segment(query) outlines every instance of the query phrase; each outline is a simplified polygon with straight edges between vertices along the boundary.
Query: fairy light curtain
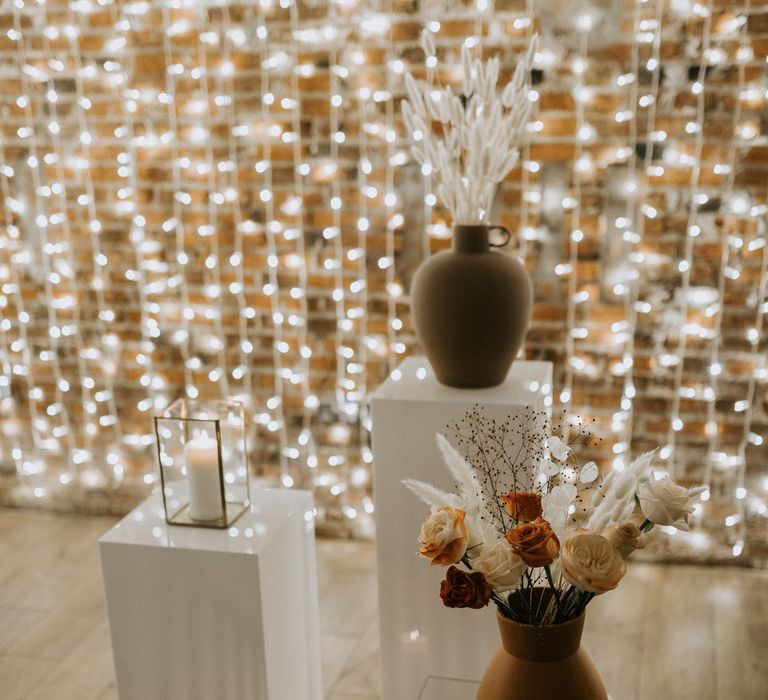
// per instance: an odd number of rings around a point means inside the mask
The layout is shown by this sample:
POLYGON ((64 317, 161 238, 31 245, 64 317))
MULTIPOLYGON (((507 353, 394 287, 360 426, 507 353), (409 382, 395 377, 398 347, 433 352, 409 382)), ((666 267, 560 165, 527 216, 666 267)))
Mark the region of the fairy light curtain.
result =
POLYGON ((114 513, 123 510, 155 482, 150 417, 183 391, 190 397, 241 396, 253 414, 250 436, 259 471, 288 485, 314 488, 322 527, 338 532, 371 533, 369 421, 365 398, 407 354, 418 351, 408 315, 410 275, 426 254, 448 247, 450 224, 432 192, 430 170, 413 164, 398 110, 406 66, 423 80, 455 81, 462 42, 484 56, 499 54, 507 77, 534 30, 542 37, 535 65, 529 145, 498 195, 495 220, 520 233, 516 245, 535 279, 537 303, 525 353, 556 363, 555 405, 591 420, 605 439, 591 456, 605 469, 622 469, 632 456, 660 444, 660 458, 674 477, 710 486, 697 507, 697 531, 668 537, 666 555, 706 559, 764 560, 768 487, 766 321, 768 311, 766 121, 768 14, 760 3, 693 2, 689 0, 390 2, 261 0, 250 2, 12 1, 0 8, 2 136, 0 154, 3 218, 0 228, 0 497, 2 501, 114 513), (436 54, 425 55, 418 40, 423 26, 431 33, 436 54))

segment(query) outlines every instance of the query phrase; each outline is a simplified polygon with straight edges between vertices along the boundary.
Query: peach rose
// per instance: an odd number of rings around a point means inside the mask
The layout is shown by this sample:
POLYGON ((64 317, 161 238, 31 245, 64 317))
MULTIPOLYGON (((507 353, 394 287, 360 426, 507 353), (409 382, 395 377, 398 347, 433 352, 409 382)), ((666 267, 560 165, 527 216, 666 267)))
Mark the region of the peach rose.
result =
POLYGON ((637 549, 645 547, 645 541, 641 538, 642 533, 638 526, 634 523, 628 521, 626 522, 609 525, 603 532, 603 536, 617 548, 623 559, 625 559, 637 549))
POLYGON ((577 589, 597 594, 603 593, 614 589, 626 573, 626 564, 617 548, 604 537, 591 531, 577 530, 564 541, 559 558, 562 576, 577 589))
POLYGON ((506 533, 506 538, 514 550, 528 566, 535 567, 549 566, 558 555, 560 548, 559 540, 548 522, 539 517, 529 523, 522 523, 506 533))
POLYGON ((448 506, 444 506, 431 513, 422 526, 419 541, 421 546, 418 550, 419 554, 430 560, 433 565, 447 565, 459 562, 467 550, 468 532, 465 522, 465 511, 448 506))
POLYGON ((542 505, 542 499, 540 494, 532 492, 511 491, 505 495, 501 495, 500 499, 505 505, 508 512, 517 522, 530 522, 541 516, 543 512, 542 505))

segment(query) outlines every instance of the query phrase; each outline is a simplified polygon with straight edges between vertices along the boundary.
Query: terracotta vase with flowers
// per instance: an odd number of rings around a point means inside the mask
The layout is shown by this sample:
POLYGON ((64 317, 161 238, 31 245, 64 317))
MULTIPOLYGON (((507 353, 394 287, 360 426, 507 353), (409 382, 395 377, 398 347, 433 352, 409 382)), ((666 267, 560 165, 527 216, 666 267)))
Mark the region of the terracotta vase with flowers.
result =
POLYGON ((501 645, 486 669, 476 700, 607 700, 608 696, 599 674, 581 643, 587 606, 594 598, 618 587, 627 571, 627 560, 635 550, 644 546, 649 531, 657 524, 686 529, 699 489, 689 489, 666 478, 656 478, 651 469, 654 452, 640 456, 620 472, 612 471, 602 478, 592 461, 580 467, 572 446, 589 435, 581 430, 574 439, 562 422, 553 427, 546 412, 534 417, 544 428, 533 435, 527 426, 511 417, 501 423, 486 419, 475 409, 469 416, 473 432, 464 432, 460 421, 454 429, 464 437, 464 448, 479 458, 469 462, 442 434, 437 436, 438 445, 459 493, 446 492, 428 484, 408 479, 403 483, 433 509, 421 527, 418 553, 435 565, 448 567, 439 592, 445 607, 481 609, 492 603, 496 606, 501 645), (592 505, 581 510, 578 522, 573 516, 576 500, 592 505))

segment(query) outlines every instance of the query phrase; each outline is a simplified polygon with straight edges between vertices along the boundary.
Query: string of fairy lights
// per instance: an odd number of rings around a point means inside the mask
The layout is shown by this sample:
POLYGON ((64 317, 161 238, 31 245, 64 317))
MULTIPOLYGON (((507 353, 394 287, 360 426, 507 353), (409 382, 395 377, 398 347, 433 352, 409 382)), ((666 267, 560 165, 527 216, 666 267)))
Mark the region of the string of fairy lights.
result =
MULTIPOLYGON (((116 410, 113 400, 113 390, 105 388, 95 391, 85 366, 86 354, 83 343, 80 307, 76 300, 80 298, 74 253, 75 248, 69 219, 62 211, 66 209, 67 191, 65 175, 60 157, 55 157, 51 173, 55 179, 50 188, 51 194, 47 193, 47 185, 41 185, 41 194, 50 196, 57 210, 49 216, 47 224, 40 227, 46 234, 46 241, 43 247, 44 256, 52 251, 61 255, 49 263, 52 273, 48 276, 53 285, 57 279, 69 280, 69 288, 63 296, 51 295, 51 305, 57 309, 66 310, 71 309, 71 335, 74 345, 75 361, 79 376, 83 378, 82 385, 83 407, 88 417, 84 422, 85 441, 79 447, 74 439, 74 432, 69 416, 61 408, 68 431, 69 443, 73 463, 81 467, 81 478, 85 481, 100 481, 101 471, 87 468, 93 456, 93 441, 100 430, 111 431, 117 423, 116 410), (47 225, 60 223, 62 231, 61 241, 53 244, 47 240, 47 225), (97 402, 109 402, 112 410, 94 420, 98 411, 97 402)), ((57 108, 58 98, 53 77, 49 72, 46 82, 46 98, 51 119, 48 125, 53 150, 58 154, 62 152, 60 121, 57 108)), ((56 399, 62 401, 70 386, 59 364, 56 371, 58 393, 56 399)), ((49 41, 55 34, 44 32, 44 49, 49 55, 54 53, 49 41)), ((101 323, 113 320, 114 316, 110 310, 101 310, 98 319, 101 323)), ((104 376, 109 384, 111 375, 108 371, 104 376)), ((63 61, 55 59, 58 67, 63 61)))
MULTIPOLYGON (((728 217, 737 201, 734 197, 734 183, 737 168, 730 166, 725 175, 725 183, 722 187, 722 197, 727 209, 723 230, 720 235, 721 261, 718 272, 717 301, 714 310, 713 336, 709 349, 709 386, 705 389, 711 398, 707 403, 707 416, 706 431, 709 439, 708 450, 708 477, 705 483, 711 488, 711 466, 719 462, 716 406, 719 390, 719 378, 722 373, 713 370, 721 366, 720 355, 722 332, 723 308, 725 304, 726 282, 728 278, 737 279, 740 273, 738 264, 731 265, 731 257, 738 257, 738 251, 744 244, 738 234, 729 233, 728 217)), ((745 86, 745 63, 750 57, 751 50, 747 47, 746 21, 737 22, 738 47, 736 51, 737 71, 737 96, 731 126, 733 134, 738 129, 742 115, 743 94, 745 86)), ((736 509, 735 535, 732 550, 735 556, 743 551, 745 534, 743 501, 746 496, 744 472, 737 463, 732 486, 736 509)), ((734 138, 729 141, 727 163, 736 163, 737 144, 739 140, 734 138)), ((744 410, 746 406, 740 407, 741 401, 736 401, 734 411, 744 410)), ((743 10, 749 12, 750 0, 746 0, 743 10)), ((745 456, 737 453, 737 460, 742 461, 745 456)), ((730 513, 729 518, 735 517, 730 513)))
MULTIPOLYGON (((620 75, 617 79, 618 85, 629 87, 629 143, 637 143, 641 132, 646 143, 642 159, 635 148, 630 155, 625 190, 628 195, 637 191, 640 171, 650 178, 659 174, 661 166, 652 164, 655 143, 666 141, 666 133, 656 129, 655 121, 661 73, 660 50, 663 21, 663 3, 657 3, 654 13, 650 15, 645 11, 649 3, 637 0, 634 10, 634 35, 637 40, 632 43, 631 72, 620 75), (640 95, 641 72, 641 46, 651 44, 650 55, 643 66, 651 75, 650 91, 640 95), (639 117, 641 99, 646 112, 644 128, 640 130, 639 117)), ((624 378, 620 410, 612 416, 613 428, 622 436, 614 447, 614 468, 621 469, 626 465, 625 454, 631 444, 634 415, 634 399, 637 393, 634 381, 634 343, 638 325, 638 314, 645 308, 639 297, 641 269, 644 256, 641 252, 646 217, 638 210, 637 197, 627 196, 624 220, 613 222, 622 233, 622 239, 626 244, 628 273, 626 286, 622 288, 626 321, 619 329, 626 340, 620 368, 624 378)), ((627 120, 627 112, 621 109, 613 116, 617 124, 627 120)))
MULTIPOLYGON (((155 359, 156 341, 160 334, 156 304, 150 300, 154 293, 161 295, 179 288, 179 294, 186 293, 185 281, 176 267, 172 276, 158 275, 159 279, 148 282, 153 266, 151 256, 157 246, 147 238, 147 216, 139 210, 139 179, 137 169, 144 152, 169 143, 169 135, 175 131, 168 106, 173 100, 172 93, 168 93, 172 62, 167 62, 167 71, 163 76, 162 90, 147 93, 146 98, 158 102, 158 109, 166 114, 171 128, 158 135, 154 129, 141 130, 134 117, 138 104, 135 91, 125 101, 119 87, 126 82, 112 62, 108 68, 118 76, 108 81, 116 105, 125 104, 121 122, 113 132, 123 145, 114 165, 117 176, 128 183, 122 194, 119 210, 130 219, 128 238, 133 264, 122 272, 126 280, 135 283, 135 293, 139 303, 138 347, 134 355, 136 364, 141 373, 138 380, 140 391, 136 407, 142 418, 159 413, 167 406, 166 382, 155 359)), ((115 34, 109 39, 108 48, 120 51, 132 37, 132 24, 147 11, 144 6, 137 4, 119 8, 113 5, 110 12, 115 34)), ((150 445, 152 437, 138 429, 125 435, 124 442, 129 449, 140 450, 150 445)), ((182 345, 181 353, 188 352, 188 317, 181 313, 177 323, 181 320, 184 326, 173 330, 173 341, 176 346, 182 345)), ((165 235, 174 232, 175 221, 171 211, 163 210, 160 228, 165 235)), ((184 391, 193 386, 186 359, 182 354, 184 391)), ((136 57, 129 51, 126 56, 128 74, 136 74, 136 57)), ((147 470, 143 475, 143 482, 151 484, 156 480, 154 472, 147 470)), ((179 252, 181 230, 175 232, 175 250, 179 252)), ((122 473, 126 470, 121 463, 113 465, 113 472, 122 473)), ((94 227, 100 232, 104 227, 95 219, 94 227)), ((163 43, 163 53, 167 53, 168 47, 163 43)), ((175 160, 171 166, 175 169, 178 164, 175 160)), ((87 9, 85 4, 82 8, 84 14, 87 9)))
MULTIPOLYGON (((115 361, 107 349, 113 352, 117 344, 117 338, 109 332, 109 324, 115 320, 115 312, 107 303, 105 292, 105 281, 103 272, 109 262, 107 256, 103 253, 97 225, 90 222, 97 222, 95 189, 90 167, 78 169, 78 185, 84 190, 77 197, 77 222, 79 227, 88 231, 92 251, 93 275, 91 286, 96 295, 98 328, 103 347, 87 348, 86 357, 91 361, 115 361)), ((83 108, 77 111, 77 125, 84 158, 90 162, 92 137, 88 129, 86 112, 92 105, 86 94, 81 56, 74 48, 75 37, 72 32, 65 33, 70 41, 69 47, 74 65, 75 93, 78 105, 83 108)), ((117 419, 118 411, 115 396, 114 372, 104 372, 107 397, 107 413, 100 419, 113 425, 115 442, 107 457, 112 470, 111 477, 119 481, 124 475, 123 467, 120 463, 118 447, 123 439, 122 425, 117 419)), ((83 387, 88 390, 94 382, 93 377, 83 374, 83 387)), ((72 8, 67 12, 70 23, 74 26, 72 8)), ((70 231, 69 237, 71 245, 72 235, 70 231)))
MULTIPOLYGON (((521 196, 519 224, 520 234, 517 239, 518 252, 522 260, 526 260, 528 249, 528 232, 532 230, 529 224, 529 219, 532 214, 532 207, 528 197, 521 196)), ((522 163, 520 188, 523 195, 530 190, 530 181, 532 173, 540 171, 540 164, 531 160, 531 142, 527 141, 522 147, 520 157, 522 163)), ((518 16, 512 19, 513 30, 519 31, 524 30, 526 42, 530 42, 534 34, 534 23, 532 19, 534 15, 533 0, 526 0, 526 16, 518 16)))
MULTIPOLYGON (((341 317, 338 324, 347 334, 344 339, 345 356, 339 355, 341 374, 337 392, 346 399, 345 393, 352 388, 347 382, 346 371, 351 368, 360 383, 358 389, 364 392, 367 386, 366 368, 370 357, 382 357, 386 355, 386 340, 382 340, 381 334, 372 335, 367 310, 372 299, 367 277, 367 260, 376 254, 368 247, 368 234, 372 205, 381 196, 373 178, 373 162, 379 161, 376 146, 369 137, 374 135, 373 124, 369 119, 375 114, 374 90, 367 84, 361 84, 349 99, 355 104, 360 156, 355 168, 358 189, 357 198, 355 246, 344 254, 340 235, 338 241, 340 259, 352 264, 356 278, 363 280, 359 303, 365 312, 358 318, 357 362, 353 362, 354 357, 353 340, 355 326, 351 318, 341 317)), ((370 476, 361 465, 371 465, 373 458, 368 437, 372 426, 365 417, 360 421, 361 433, 359 437, 360 465, 352 473, 351 482, 363 487, 370 476)), ((339 79, 334 93, 340 96, 342 79, 349 79, 349 67, 338 64, 334 72, 339 79)), ((385 253, 378 257, 376 268, 380 271, 390 269, 396 262, 385 253)), ((359 65, 366 59, 360 48, 355 48, 350 56, 352 65, 359 65)), ((366 496, 363 500, 363 511, 370 516, 374 510, 372 500, 366 496)), ((347 503, 347 514, 353 514, 354 507, 347 503)), ((388 326, 395 321, 387 316, 386 321, 388 326)), ((340 227, 341 217, 333 222, 340 227)))
MULTIPOLYGON (((637 325, 637 309, 640 272, 637 263, 637 245, 642 241, 642 228, 643 218, 637 216, 634 200, 627 197, 623 223, 627 228, 622 234, 622 238, 628 245, 624 248, 630 250, 627 259, 630 272, 628 276, 628 293, 624 295, 624 314, 627 320, 626 339, 626 348, 623 360, 624 379, 620 410, 612 415, 612 428, 622 436, 618 444, 621 448, 621 452, 616 451, 613 466, 618 469, 625 468, 624 454, 631 443, 635 389, 633 379, 633 363, 626 367, 626 358, 632 360, 635 334, 637 325)), ((640 43, 636 41, 632 42, 631 71, 620 76, 621 83, 627 85, 629 94, 626 103, 631 115, 628 121, 628 143, 637 143, 639 131, 638 111, 636 107, 639 97, 640 67, 640 43)), ((628 161, 627 182, 635 187, 638 179, 638 155, 635 149, 628 161)), ((643 21, 643 9, 645 4, 638 1, 634 4, 633 31, 636 37, 643 21)), ((618 111, 613 119, 624 119, 626 113, 618 111)), ((644 163, 649 155, 646 151, 644 163)), ((661 34, 660 30, 654 37, 661 34)))
MULTIPOLYGON (((58 357, 61 338, 77 335, 80 331, 76 326, 59 321, 59 311, 63 303, 54 299, 54 287, 73 277, 74 273, 60 258, 67 246, 64 242, 57 245, 49 237, 49 224, 61 225, 65 218, 63 213, 55 210, 51 200, 55 189, 46 184, 41 177, 41 158, 48 165, 54 165, 58 158, 55 154, 42 154, 36 130, 23 126, 16 133, 28 143, 28 155, 26 159, 28 184, 34 195, 34 204, 27 205, 20 199, 20 207, 28 220, 33 220, 36 231, 43 290, 45 300, 49 348, 38 355, 39 360, 49 365, 53 380, 51 400, 45 408, 45 417, 36 411, 33 420, 41 434, 50 431, 50 438, 43 438, 42 448, 55 450, 58 442, 62 440, 73 462, 73 471, 77 470, 83 454, 77 446, 71 424, 68 407, 63 398, 70 385, 64 377, 58 357)), ((53 58, 48 61, 47 71, 25 64, 29 69, 21 71, 22 103, 16 102, 28 121, 32 121, 34 110, 40 108, 40 102, 55 103, 58 97, 48 89, 33 92, 31 86, 32 79, 49 86, 49 72, 59 72, 63 67, 58 59, 53 58)), ((16 40, 23 55, 27 54, 27 41, 21 31, 22 24, 19 8, 14 7, 13 21, 16 40)), ((37 459, 22 462, 22 474, 36 474, 44 468, 43 462, 37 459)), ((61 129, 58 121, 52 119, 43 124, 45 131, 53 135, 61 129)), ((35 401, 42 400, 44 396, 40 386, 34 386, 29 395, 35 401)), ((45 496, 45 488, 37 486, 37 495, 45 496)), ((62 187, 61 183, 53 183, 58 191, 62 187)))
MULTIPOLYGON (((216 3, 74 0, 62 11, 23 0, 8 5, 0 50, 9 87, 0 98, 8 116, 0 141, 0 189, 4 203, 0 231, 0 473, 15 472, 7 498, 15 502, 73 499, 153 483, 151 417, 183 391, 189 398, 240 397, 254 418, 249 431, 270 472, 284 485, 314 488, 321 520, 359 533, 371 530, 369 394, 416 346, 408 319, 408 280, 415 264, 446 244, 451 223, 436 200, 430 166, 413 171, 398 106, 407 67, 433 85, 456 79, 462 42, 480 57, 499 53, 507 70, 535 31, 542 39, 534 64, 542 79, 529 93, 535 105, 518 169, 504 185, 497 204, 500 215, 519 222, 516 250, 534 270, 548 243, 541 231, 543 208, 552 206, 542 174, 550 162, 568 161, 568 189, 560 200, 568 241, 550 273, 565 293, 557 391, 561 408, 600 417, 614 445, 607 465, 621 470, 653 432, 638 399, 664 399, 669 423, 655 434, 668 473, 707 484, 696 514, 712 536, 694 532, 690 540, 701 552, 721 541, 735 557, 747 547, 750 519, 765 515, 768 481, 759 471, 766 430, 765 316, 768 311, 767 199, 739 164, 752 146, 765 143, 758 117, 766 102, 766 57, 753 54, 748 1, 717 14, 712 2, 635 0, 617 27, 627 52, 612 58, 599 40, 610 10, 585 1, 568 21, 555 0, 527 0, 522 9, 498 9, 494 2, 424 3, 411 15, 396 2, 255 0, 237 7, 216 3), (595 199, 618 171, 621 212, 594 232, 595 199), (601 264, 613 273, 596 286, 582 272, 599 236, 620 236, 620 246, 601 249, 601 264), (618 392, 609 409, 581 405, 582 390, 603 377, 618 392), (740 347, 732 349, 734 306, 748 315, 740 347), (683 211, 685 235, 659 232, 660 222, 683 211), (605 330, 593 315, 606 305, 622 312, 605 330), (709 275, 699 270, 703 247, 718 250, 709 275), (612 100, 619 106, 608 121, 598 111, 612 100), (573 134, 560 131, 564 118, 572 121, 573 134), (570 146, 573 156, 550 155, 570 146), (423 231, 407 236, 414 220, 423 231)), ((541 357, 551 350, 536 340, 527 353, 541 357)))
MULTIPOLYGON (((20 419, 20 413, 11 392, 14 375, 20 376, 28 399, 32 444, 35 452, 40 449, 41 441, 37 418, 37 403, 33 393, 35 384, 32 359, 26 328, 29 318, 15 264, 2 266, 3 285, 0 300, 3 310, 9 306, 9 296, 13 299, 17 312, 16 338, 10 341, 13 323, 4 313, 0 325, 2 331, 2 403, 3 414, 12 422, 12 428, 2 431, 10 446, 10 454, 15 466, 19 465, 23 475, 28 469, 29 461, 24 461, 19 430, 15 429, 20 419), (21 362, 14 362, 14 352, 21 362)), ((20 264, 25 256, 17 244, 19 232, 12 215, 20 209, 20 204, 12 195, 9 181, 15 174, 15 170, 9 165, 3 141, 0 141, 0 157, 3 163, 0 174, 5 205, 3 209, 6 236, 0 240, 3 250, 7 251, 10 262, 20 264)))
MULTIPOLYGON (((587 338, 588 330, 582 326, 577 326, 576 309, 577 305, 579 244, 583 239, 583 233, 580 227, 582 203, 582 184, 584 168, 574 165, 572 180, 573 197, 569 199, 568 208, 572 209, 571 216, 571 228, 568 260, 555 268, 555 275, 567 277, 567 303, 566 320, 568 331, 565 338, 565 374, 564 385, 559 395, 560 403, 567 408, 572 406, 574 376, 575 370, 586 370, 586 362, 576 354, 576 338, 587 338)), ((584 15, 577 18, 576 29, 579 33, 578 48, 573 60, 576 137, 574 164, 581 164, 585 156, 584 145, 595 138, 595 128, 585 120, 584 107, 589 90, 584 84, 584 76, 588 63, 588 53, 589 31, 592 27, 592 19, 588 16, 584 15)), ((534 124, 544 127, 542 121, 534 124)))
MULTIPOLYGON (((687 235, 684 254, 676 267, 681 275, 681 289, 679 297, 680 319, 687 319, 691 294, 691 285, 690 281, 695 239, 701 234, 701 228, 698 223, 699 211, 699 191, 701 172, 701 160, 704 142, 703 122, 704 114, 707 64, 703 61, 698 67, 696 79, 690 87, 696 102, 696 119, 686 122, 686 133, 693 134, 695 139, 694 150, 690 167, 689 191, 687 199, 688 218, 686 227, 687 235)), ((672 471, 674 473, 676 463, 675 458, 676 435, 685 426, 679 415, 681 400, 684 394, 688 398, 695 398, 695 389, 691 391, 682 387, 684 359, 689 334, 687 324, 683 323, 677 334, 677 352, 667 357, 667 364, 673 367, 674 377, 674 387, 667 443, 661 450, 661 459, 671 459, 672 471)), ((702 47, 705 54, 710 49, 711 31, 711 12, 703 5, 700 11, 703 17, 702 47)), ((707 401, 713 401, 715 397, 705 390, 703 398, 707 401)))
POLYGON ((259 416, 269 432, 276 433, 279 439, 279 458, 281 478, 284 485, 292 485, 287 463, 287 438, 286 423, 283 408, 283 367, 282 356, 288 347, 283 338, 283 327, 285 316, 281 304, 281 287, 278 275, 279 258, 276 242, 280 224, 275 219, 275 212, 272 190, 273 171, 271 165, 272 142, 275 132, 280 132, 280 126, 271 122, 270 110, 275 101, 275 96, 271 89, 271 73, 285 54, 273 56, 269 53, 267 20, 264 8, 259 4, 256 35, 258 43, 260 63, 260 112, 262 127, 258 133, 260 144, 259 159, 254 166, 256 172, 261 175, 258 197, 264 208, 264 228, 267 245, 266 267, 267 275, 261 291, 270 301, 270 310, 273 332, 271 355, 274 374, 273 382, 274 392, 266 401, 266 411, 259 416))
MULTIPOLYGON (((228 263, 234 280, 229 284, 229 291, 236 300, 238 337, 238 364, 232 371, 231 375, 234 381, 241 381, 245 395, 251 395, 254 390, 253 378, 249 359, 255 348, 248 326, 249 319, 254 313, 247 300, 246 293, 246 280, 244 256, 244 237, 245 223, 240 206, 236 204, 231 207, 233 228, 233 249, 228 258, 228 263)), ((235 133, 238 126, 234 101, 231 97, 235 90, 232 70, 218 74, 221 84, 214 101, 217 107, 225 111, 228 133, 235 133)), ((228 139, 227 159, 219 164, 217 171, 228 174, 228 186, 238 193, 241 189, 237 160, 237 144, 234 139, 228 139)), ((228 40, 224 44, 223 65, 232 65, 232 50, 245 44, 246 36, 243 30, 227 33, 228 40)), ((223 8, 225 21, 228 25, 232 23, 229 8, 226 4, 223 8)), ((252 8, 249 6, 249 26, 253 23, 252 8)))

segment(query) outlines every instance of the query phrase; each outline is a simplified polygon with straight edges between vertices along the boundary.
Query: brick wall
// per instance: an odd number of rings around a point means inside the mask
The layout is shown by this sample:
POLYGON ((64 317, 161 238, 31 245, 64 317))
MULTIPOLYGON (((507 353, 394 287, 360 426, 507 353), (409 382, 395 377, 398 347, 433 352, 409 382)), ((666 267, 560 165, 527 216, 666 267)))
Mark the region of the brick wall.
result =
POLYGON ((680 479, 711 484, 697 536, 665 542, 663 552, 678 557, 764 560, 768 419, 766 415, 766 273, 768 4, 627 2, 600 3, 522 2, 470 3, 199 3, 189 7, 86 0, 5 7, 0 15, 3 220, 0 224, 1 501, 57 508, 121 513, 151 486, 155 475, 150 416, 185 389, 202 397, 240 394, 251 404, 255 469, 267 478, 315 489, 323 528, 338 533, 366 534, 372 531, 366 397, 407 354, 419 352, 407 309, 410 278, 425 254, 450 246, 448 217, 427 197, 431 186, 409 159, 398 108, 404 67, 428 76, 417 37, 425 24, 435 30, 438 80, 453 82, 461 41, 476 36, 485 56, 500 55, 508 77, 534 29, 542 34, 530 144, 498 194, 495 219, 517 233, 513 252, 524 256, 535 283, 536 305, 524 355, 556 363, 555 398, 594 424, 605 440, 589 457, 608 470, 646 449, 667 447, 666 467, 680 479))

